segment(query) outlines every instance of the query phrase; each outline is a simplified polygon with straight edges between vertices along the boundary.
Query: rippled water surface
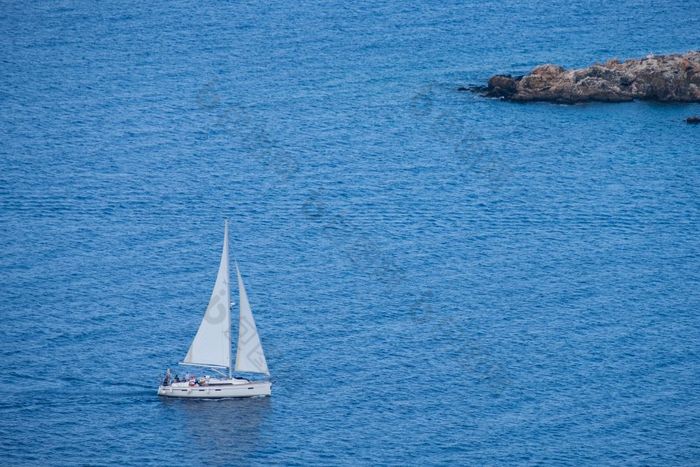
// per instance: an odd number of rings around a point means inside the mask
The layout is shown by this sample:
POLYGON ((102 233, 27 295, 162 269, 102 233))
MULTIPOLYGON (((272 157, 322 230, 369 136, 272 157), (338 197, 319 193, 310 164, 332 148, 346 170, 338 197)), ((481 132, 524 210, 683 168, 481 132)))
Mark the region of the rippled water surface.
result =
POLYGON ((274 3, 14 2, 0 8, 0 348, 3 374, 0 439, 4 459, 11 464, 193 463, 400 464, 606 463, 688 465, 700 460, 700 319, 700 250, 699 231, 700 129, 682 122, 700 106, 638 103, 566 106, 511 104, 456 91, 459 86, 482 82, 495 72, 521 73, 544 61, 577 67, 613 57, 626 58, 700 48, 700 4, 693 2, 619 2, 532 2, 409 4, 402 2, 352 4, 274 3), (232 253, 242 268, 274 380, 273 398, 206 402, 159 399, 154 393, 162 370, 184 357, 204 309, 217 271, 224 216, 232 220, 232 253))

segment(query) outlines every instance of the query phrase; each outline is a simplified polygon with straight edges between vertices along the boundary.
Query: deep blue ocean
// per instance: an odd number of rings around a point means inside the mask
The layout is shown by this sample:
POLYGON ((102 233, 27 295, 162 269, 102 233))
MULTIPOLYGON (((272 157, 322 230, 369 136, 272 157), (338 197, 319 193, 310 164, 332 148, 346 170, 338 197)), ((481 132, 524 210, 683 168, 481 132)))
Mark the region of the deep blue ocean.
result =
POLYGON ((0 419, 0 453, 7 464, 307 465, 548 464, 700 465, 700 127, 684 124, 683 118, 700 112, 700 105, 635 103, 575 105, 513 104, 456 91, 461 86, 483 83, 494 73, 520 74, 543 62, 571 66, 700 48, 700 2, 630 2, 509 1, 485 3, 333 2, 3 2, 0 8, 0 419), (272 398, 204 402, 160 399, 155 391, 165 369, 183 359, 204 312, 217 272, 225 217, 231 219, 231 254, 241 266, 274 382, 272 398))

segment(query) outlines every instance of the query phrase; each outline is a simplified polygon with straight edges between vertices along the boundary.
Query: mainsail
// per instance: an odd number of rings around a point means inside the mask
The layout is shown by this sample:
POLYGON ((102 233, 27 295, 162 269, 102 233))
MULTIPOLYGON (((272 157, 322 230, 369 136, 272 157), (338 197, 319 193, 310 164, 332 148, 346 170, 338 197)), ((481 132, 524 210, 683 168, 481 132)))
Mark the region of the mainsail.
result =
POLYGON ((269 375, 269 372, 256 326, 241 275, 236 264, 239 293, 240 307, 239 330, 235 370, 243 372, 258 373, 269 375))
POLYGON ((182 363, 202 366, 231 368, 231 324, 230 307, 231 303, 230 294, 228 232, 228 222, 226 222, 223 249, 219 268, 214 288, 202 322, 185 358, 182 363))

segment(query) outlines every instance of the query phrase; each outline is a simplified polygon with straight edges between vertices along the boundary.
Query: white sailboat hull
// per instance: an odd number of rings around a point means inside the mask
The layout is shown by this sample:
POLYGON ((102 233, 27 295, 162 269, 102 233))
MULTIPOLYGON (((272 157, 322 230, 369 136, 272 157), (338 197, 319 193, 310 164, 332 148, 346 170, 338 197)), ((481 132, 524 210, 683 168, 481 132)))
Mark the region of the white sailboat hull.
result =
POLYGON ((190 398, 231 398, 244 397, 267 396, 271 395, 271 381, 250 381, 233 379, 224 381, 219 383, 201 386, 191 386, 187 383, 176 383, 166 386, 159 386, 157 395, 169 397, 190 398))

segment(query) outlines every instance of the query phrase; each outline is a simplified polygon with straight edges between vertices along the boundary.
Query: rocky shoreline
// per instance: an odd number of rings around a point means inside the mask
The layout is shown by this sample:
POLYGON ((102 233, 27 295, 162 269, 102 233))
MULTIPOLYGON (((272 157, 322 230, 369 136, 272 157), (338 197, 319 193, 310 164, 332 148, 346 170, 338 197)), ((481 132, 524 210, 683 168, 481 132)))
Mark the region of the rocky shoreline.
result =
POLYGON ((478 86, 469 89, 485 96, 521 102, 541 101, 570 104, 595 101, 606 102, 625 102, 635 100, 652 100, 664 102, 700 102, 700 51, 694 51, 682 54, 660 55, 650 55, 644 58, 624 61, 610 60, 604 64, 595 64, 586 68, 569 70, 557 65, 547 64, 536 67, 528 74, 523 76, 497 75, 490 78, 487 86, 478 86))

